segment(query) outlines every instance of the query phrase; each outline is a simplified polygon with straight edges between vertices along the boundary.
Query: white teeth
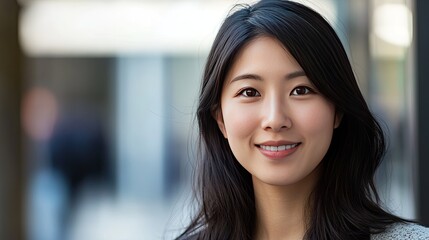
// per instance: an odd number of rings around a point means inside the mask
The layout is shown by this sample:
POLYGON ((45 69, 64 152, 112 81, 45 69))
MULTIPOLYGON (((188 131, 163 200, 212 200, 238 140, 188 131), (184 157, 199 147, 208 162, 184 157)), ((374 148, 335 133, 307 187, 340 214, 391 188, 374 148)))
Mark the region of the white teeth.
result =
POLYGON ((272 146, 260 145, 261 148, 268 151, 282 151, 290 149, 295 147, 299 144, 297 143, 293 144, 285 145, 276 146, 272 146))

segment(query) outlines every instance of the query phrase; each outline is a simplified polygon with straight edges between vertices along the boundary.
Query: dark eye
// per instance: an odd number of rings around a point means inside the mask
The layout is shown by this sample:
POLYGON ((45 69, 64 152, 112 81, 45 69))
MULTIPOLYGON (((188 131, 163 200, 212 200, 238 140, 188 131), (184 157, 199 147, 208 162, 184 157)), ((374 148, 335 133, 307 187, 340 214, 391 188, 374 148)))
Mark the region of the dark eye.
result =
POLYGON ((256 90, 252 88, 246 88, 248 89, 243 89, 240 93, 239 91, 239 95, 241 95, 245 97, 256 97, 261 96, 259 92, 256 90))
POLYGON ((292 90, 291 95, 305 95, 313 92, 312 91, 310 88, 303 86, 299 86, 292 90))

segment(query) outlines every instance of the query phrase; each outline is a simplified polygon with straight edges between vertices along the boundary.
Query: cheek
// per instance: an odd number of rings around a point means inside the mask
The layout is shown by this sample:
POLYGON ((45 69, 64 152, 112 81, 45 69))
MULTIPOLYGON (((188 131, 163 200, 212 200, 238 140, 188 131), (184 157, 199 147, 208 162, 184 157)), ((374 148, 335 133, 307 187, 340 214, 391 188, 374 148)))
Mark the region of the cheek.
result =
POLYGON ((302 105, 295 108, 294 113, 294 125, 299 128, 301 133, 308 134, 315 136, 327 136, 330 140, 334 126, 334 121, 335 111, 333 106, 327 102, 321 101, 316 104, 302 105))
POLYGON ((222 111, 226 132, 230 141, 237 138, 241 138, 248 137, 257 127, 257 121, 255 111, 251 108, 247 106, 229 106, 229 105, 222 109, 222 111))

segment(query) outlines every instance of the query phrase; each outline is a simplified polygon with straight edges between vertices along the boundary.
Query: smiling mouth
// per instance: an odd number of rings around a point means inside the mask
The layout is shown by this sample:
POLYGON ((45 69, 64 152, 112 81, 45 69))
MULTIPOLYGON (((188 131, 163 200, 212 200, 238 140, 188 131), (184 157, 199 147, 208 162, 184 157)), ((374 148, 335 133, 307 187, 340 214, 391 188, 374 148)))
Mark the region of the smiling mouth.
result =
POLYGON ((293 144, 288 144, 276 146, 264 145, 256 145, 257 147, 262 149, 266 151, 268 151, 275 152, 288 150, 296 147, 302 143, 295 143, 293 144))

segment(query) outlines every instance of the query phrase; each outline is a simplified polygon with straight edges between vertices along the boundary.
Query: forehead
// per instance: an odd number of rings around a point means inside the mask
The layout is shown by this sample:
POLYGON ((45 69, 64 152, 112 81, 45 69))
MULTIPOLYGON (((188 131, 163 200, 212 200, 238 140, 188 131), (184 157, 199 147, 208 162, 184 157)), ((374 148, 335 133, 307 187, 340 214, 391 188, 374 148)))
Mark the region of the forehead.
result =
POLYGON ((282 74, 282 75, 297 71, 302 69, 296 60, 282 44, 281 42, 274 38, 264 36, 262 37, 258 37, 245 44, 235 57, 229 70, 226 77, 226 82, 230 81, 236 75, 248 73, 264 75, 270 75, 276 73, 282 74))

